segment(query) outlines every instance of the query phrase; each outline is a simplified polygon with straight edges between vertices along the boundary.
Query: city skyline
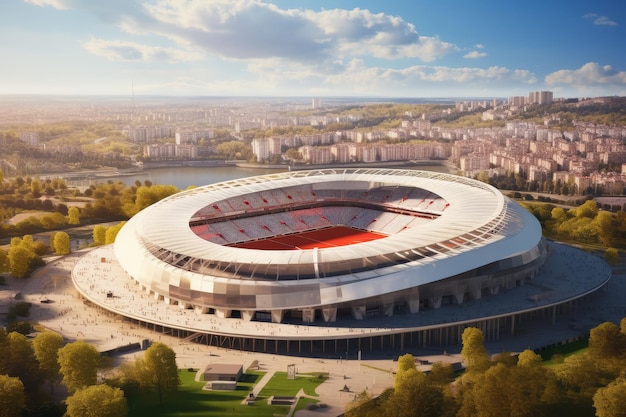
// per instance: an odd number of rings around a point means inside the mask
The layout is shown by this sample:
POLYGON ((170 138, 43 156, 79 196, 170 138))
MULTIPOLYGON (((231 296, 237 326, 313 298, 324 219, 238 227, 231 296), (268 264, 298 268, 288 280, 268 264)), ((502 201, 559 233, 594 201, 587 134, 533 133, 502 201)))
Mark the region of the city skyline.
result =
POLYGON ((570 2, 565 0, 504 3, 488 0, 477 5, 459 0, 434 2, 318 1, 220 1, 168 0, 87 2, 76 0, 9 0, 0 5, 0 32, 5 40, 0 46, 3 64, 0 94, 130 95, 208 96, 282 96, 459 97, 505 97, 543 90, 553 91, 555 97, 584 97, 626 95, 626 63, 622 43, 626 13, 619 0, 570 2))

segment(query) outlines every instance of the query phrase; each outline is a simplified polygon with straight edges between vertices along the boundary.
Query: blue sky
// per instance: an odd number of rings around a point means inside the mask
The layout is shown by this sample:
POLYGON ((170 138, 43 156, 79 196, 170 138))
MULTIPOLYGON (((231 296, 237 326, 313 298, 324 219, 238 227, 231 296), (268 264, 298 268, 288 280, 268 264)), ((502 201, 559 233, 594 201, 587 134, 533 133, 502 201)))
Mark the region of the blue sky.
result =
POLYGON ((135 95, 216 96, 322 96, 433 97, 504 97, 542 90, 553 90, 555 97, 626 96, 626 10, 623 0, 533 0, 517 1, 495 0, 358 0, 279 0, 273 1, 237 0, 2 0, 0 4, 0 94, 68 94, 129 95, 134 88, 135 95))

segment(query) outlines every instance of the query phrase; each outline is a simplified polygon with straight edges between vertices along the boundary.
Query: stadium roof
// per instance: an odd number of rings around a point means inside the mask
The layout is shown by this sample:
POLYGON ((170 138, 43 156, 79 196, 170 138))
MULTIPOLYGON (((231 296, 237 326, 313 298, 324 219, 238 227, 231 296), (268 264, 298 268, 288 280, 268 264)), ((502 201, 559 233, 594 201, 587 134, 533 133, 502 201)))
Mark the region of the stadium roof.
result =
MULTIPOLYGON (((366 279, 428 264, 435 265, 435 261, 454 258, 463 263, 460 272, 522 253, 535 247, 541 237, 540 227, 534 218, 518 205, 509 201, 496 189, 484 183, 455 175, 413 170, 369 169, 326 169, 307 171, 293 171, 233 180, 184 191, 152 205, 131 219, 117 238, 116 255, 124 265, 132 265, 138 255, 148 258, 155 257, 176 268, 214 277, 269 280, 299 279, 299 275, 311 277, 302 271, 314 271, 314 278, 322 279, 342 275, 346 278, 366 279), (310 183, 321 190, 325 186, 364 187, 399 186, 423 189, 443 198, 448 204, 440 216, 415 228, 410 228, 382 239, 329 249, 283 250, 272 251, 229 247, 210 242, 200 238, 189 227, 190 220, 200 208, 231 198, 273 189, 281 189, 310 183), (138 254, 137 242, 141 242, 143 254, 138 254), (491 245, 507 239, 507 244, 491 245), (135 238, 123 238, 130 232, 135 238), (459 256, 471 252, 472 256, 459 256)), ((441 273, 435 273, 431 279, 421 277, 427 281, 441 279, 441 273)), ((448 273, 455 274, 453 267, 448 273)))

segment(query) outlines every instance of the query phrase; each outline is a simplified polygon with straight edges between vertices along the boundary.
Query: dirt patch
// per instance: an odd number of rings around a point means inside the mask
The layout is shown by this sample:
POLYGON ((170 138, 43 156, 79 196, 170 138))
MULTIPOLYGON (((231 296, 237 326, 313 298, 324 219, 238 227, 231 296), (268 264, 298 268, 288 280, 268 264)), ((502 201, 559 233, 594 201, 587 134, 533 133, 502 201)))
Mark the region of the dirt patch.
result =
POLYGON ((14 216, 5 223, 15 225, 20 222, 27 219, 27 218, 32 217, 40 218, 48 214, 50 214, 50 212, 42 211, 33 211, 29 212, 26 212, 20 213, 14 216))

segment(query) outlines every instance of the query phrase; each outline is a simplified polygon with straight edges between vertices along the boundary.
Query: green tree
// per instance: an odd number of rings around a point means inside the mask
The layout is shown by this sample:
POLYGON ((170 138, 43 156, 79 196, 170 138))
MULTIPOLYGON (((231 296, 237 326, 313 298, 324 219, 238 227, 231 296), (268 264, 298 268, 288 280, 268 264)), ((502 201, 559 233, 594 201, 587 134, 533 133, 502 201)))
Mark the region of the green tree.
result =
POLYGON ((10 358, 10 354, 9 351, 10 347, 9 345, 8 336, 4 327, 0 327, 0 375, 8 373, 8 362, 10 358))
POLYGON ((536 417, 543 415, 543 398, 547 381, 546 372, 541 366, 508 366, 501 361, 482 373, 474 376, 475 380, 470 393, 463 396, 463 403, 458 416, 471 416, 492 417, 503 416, 536 417))
POLYGON ((397 384, 401 382, 405 373, 408 371, 416 369, 415 359, 413 355, 408 353, 403 355, 398 358, 398 365, 395 380, 395 386, 397 389, 397 384))
POLYGON ((40 181, 36 179, 32 180, 30 185, 33 198, 37 198, 41 197, 41 195, 42 185, 40 181))
POLYGON ((114 243, 117 235, 126 222, 121 222, 111 227, 110 227, 106 230, 105 239, 105 244, 110 244, 114 243))
POLYGON ((604 257, 609 264, 609 265, 614 266, 618 265, 619 261, 619 254, 616 248, 607 248, 604 253, 604 257))
POLYGON ((178 389, 179 381, 178 374, 178 370, 176 362, 176 354, 170 347, 160 342, 156 342, 149 347, 146 351, 143 358, 144 374, 144 381, 157 390, 160 405, 163 405, 163 398, 167 393, 174 392, 178 389))
POLYGON ((138 188, 135 203, 135 208, 137 212, 171 195, 178 193, 179 191, 177 187, 170 185, 153 185, 149 187, 143 186, 138 188))
POLYGON ((484 339, 482 331, 480 329, 473 327, 466 327, 462 335, 462 345, 461 356, 469 372, 475 370, 480 371, 485 370, 489 365, 489 356, 484 345, 484 339))
POLYGON ((614 237, 614 233, 613 218, 612 214, 606 211, 599 211, 596 216, 594 220, 594 224, 598 230, 598 238, 602 244, 607 245, 612 244, 614 237))
POLYGON ((626 417, 626 381, 620 380, 612 383, 605 387, 598 389, 593 398, 593 405, 596 410, 596 417, 626 417))
POLYGON ((599 367, 606 365, 611 369, 618 365, 624 359, 626 352, 626 336, 622 333, 617 325, 611 322, 604 322, 590 330, 589 339, 589 344, 588 353, 591 359, 597 361, 599 367))
POLYGON ((587 217, 593 220, 597 215, 599 210, 598 206, 596 202, 592 200, 588 200, 576 209, 576 217, 587 217))
POLYGON ((41 384, 38 371, 39 365, 36 359, 31 343, 23 334, 16 332, 10 332, 7 336, 9 344, 9 356, 7 366, 8 370, 7 375, 20 378, 24 385, 26 393, 35 393, 41 384))
POLYGON ((394 391, 390 398, 385 402, 383 415, 393 417, 412 417, 416 415, 427 417, 437 417, 441 416, 444 406, 444 395, 440 388, 430 385, 425 375, 414 367, 412 369, 408 369, 396 375, 396 380, 394 384, 394 391))
POLYGON ((97 368, 100 362, 100 354, 94 346, 82 340, 79 340, 68 344, 58 350, 58 360, 60 367, 60 371, 63 376, 63 383, 71 393, 88 386, 97 384, 97 368))
POLYGON ((80 223, 80 212, 78 208, 74 206, 72 206, 68 208, 68 224, 73 225, 79 225, 80 223))
POLYGON ((63 344, 63 339, 61 335, 51 331, 45 331, 40 333, 33 339, 32 344, 35 356, 39 364, 39 369, 42 377, 50 383, 50 391, 53 393, 54 382, 59 379, 60 366, 58 360, 58 352, 63 344))
POLYGON ((0 248, 0 271, 8 271, 9 269, 9 260, 8 255, 6 250, 0 248))
POLYGON ((57 255, 66 255, 71 252, 71 248, 70 239, 69 235, 65 232, 60 231, 54 234, 52 242, 51 249, 53 249, 57 255))
POLYGON ((449 363, 438 362, 433 364, 427 378, 428 378, 430 384, 437 386, 444 387, 452 383, 455 379, 455 375, 453 365, 449 363))
POLYGON ((93 230, 92 232, 93 242, 94 246, 100 246, 105 245, 106 239, 106 232, 107 228, 105 226, 101 225, 96 225, 93 230))
POLYGON ((11 377, 7 375, 0 375, 0 417, 17 417, 21 416, 26 404, 26 398, 22 381, 16 377, 11 377))
POLYGON ((122 390, 118 388, 114 388, 104 384, 99 384, 86 387, 77 391, 66 400, 67 408, 67 417, 82 417, 86 416, 93 417, 124 417, 128 415, 128 408, 127 401, 122 390))
POLYGON ((354 400, 347 404, 345 413, 344 414, 345 417, 366 417, 371 415, 374 416, 380 415, 380 411, 375 403, 374 403, 372 395, 366 391, 362 391, 362 392, 356 395, 354 400))
POLYGON ((17 278, 23 278, 28 276, 31 271, 31 266, 33 262, 38 256, 30 249, 26 246, 20 246, 22 245, 10 248, 8 254, 9 268, 11 275, 17 278))
POLYGON ((536 354, 533 350, 527 349, 518 354, 518 359, 517 366, 531 366, 540 365, 542 361, 541 355, 536 354))

